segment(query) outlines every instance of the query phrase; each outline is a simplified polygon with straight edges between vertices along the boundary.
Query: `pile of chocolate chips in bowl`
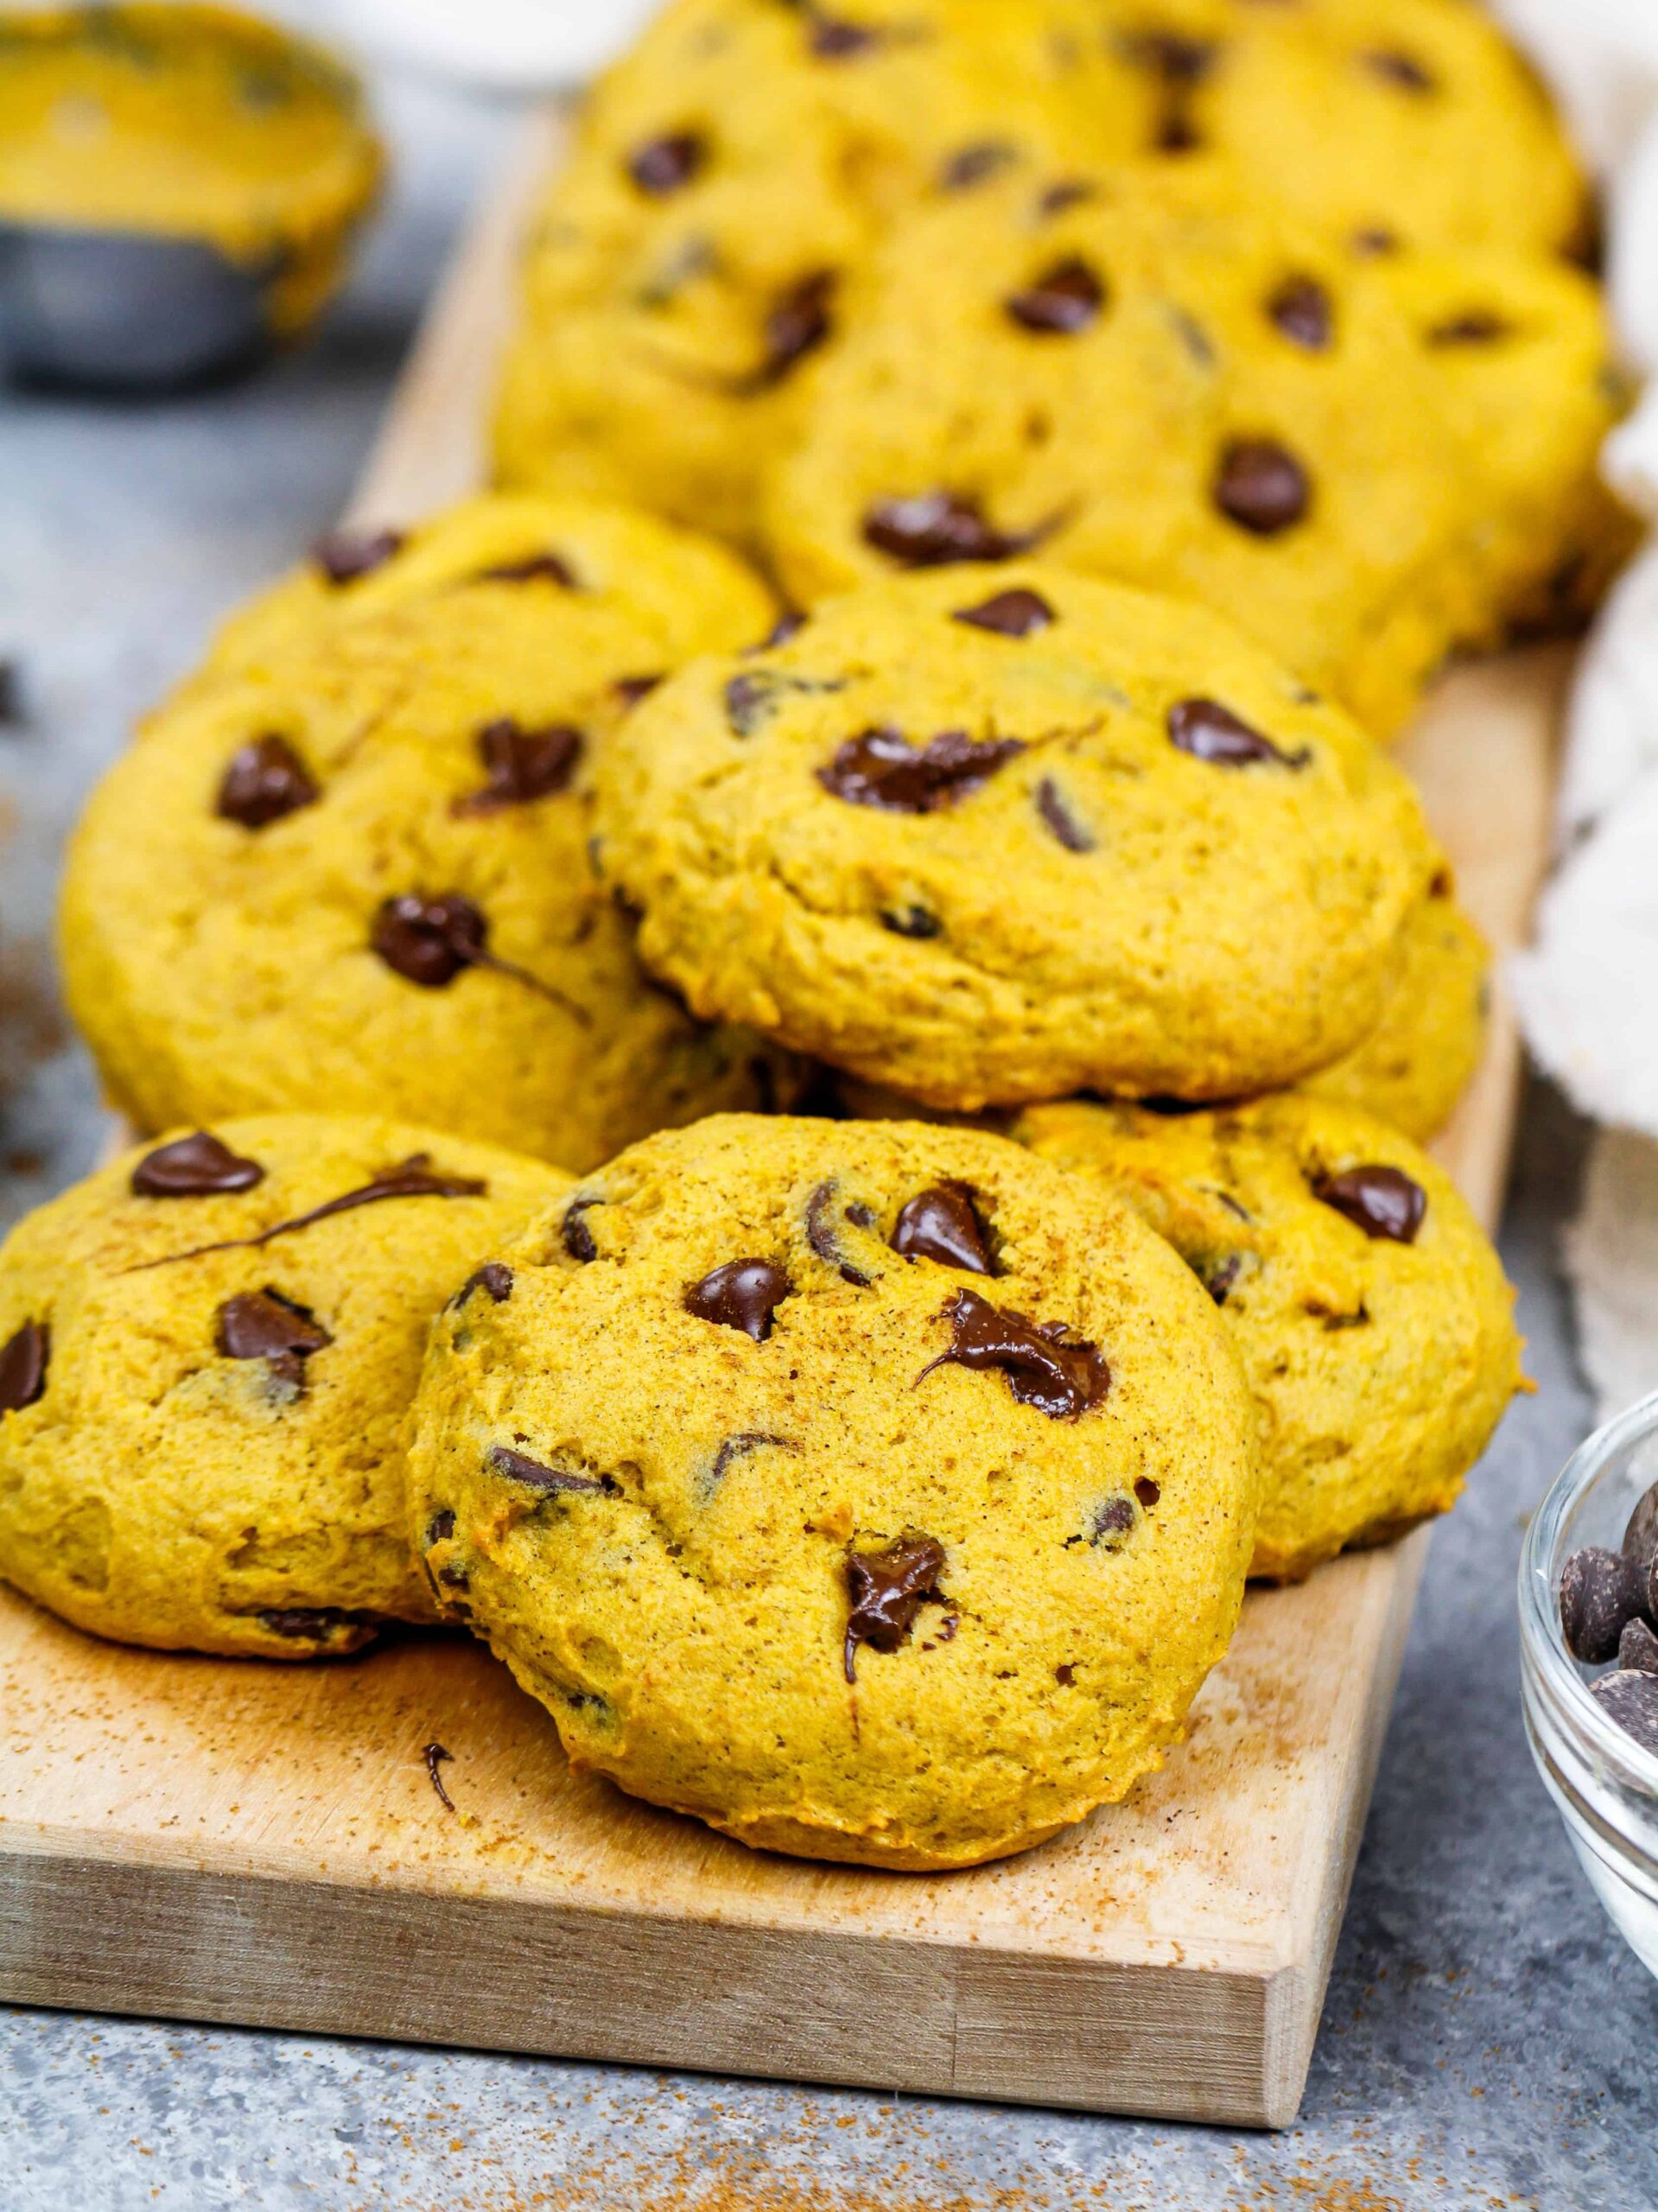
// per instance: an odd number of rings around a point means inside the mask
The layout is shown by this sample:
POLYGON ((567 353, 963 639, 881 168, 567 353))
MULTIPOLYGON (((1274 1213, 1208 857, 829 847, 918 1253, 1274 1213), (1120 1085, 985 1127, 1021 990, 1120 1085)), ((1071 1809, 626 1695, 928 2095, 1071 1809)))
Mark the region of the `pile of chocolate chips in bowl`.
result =
POLYGON ((1588 1665, 1617 1664, 1590 1685, 1591 1694, 1614 1720, 1646 1750, 1658 1754, 1658 1483, 1642 1497, 1630 1516, 1619 1551, 1595 1545, 1577 1550, 1566 1560, 1560 1584, 1560 1623, 1572 1656, 1588 1665))

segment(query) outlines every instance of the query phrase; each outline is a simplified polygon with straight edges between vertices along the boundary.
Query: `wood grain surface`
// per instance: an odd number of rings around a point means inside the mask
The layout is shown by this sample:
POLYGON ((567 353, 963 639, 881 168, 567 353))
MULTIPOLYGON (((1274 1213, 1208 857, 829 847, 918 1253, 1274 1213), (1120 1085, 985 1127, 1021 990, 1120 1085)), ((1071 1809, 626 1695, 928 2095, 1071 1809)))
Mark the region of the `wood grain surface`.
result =
MULTIPOLYGON (((963 1874, 909 1878, 765 1857, 569 1772, 549 1720, 464 1637, 415 1637, 351 1662, 307 1669, 153 1655, 98 1644, 0 1591, 0 1996, 21 2001, 683 2066, 1229 2123, 1286 2125, 1299 2104, 1426 1546, 1426 1531, 1397 1548, 1343 1559, 1298 1590, 1251 1592, 1237 1637, 1195 1707, 1188 1739, 1131 1798, 1030 1855, 963 1874), (422 1756, 432 1742, 448 1749, 446 1808, 422 1756)), ((1521 942, 1545 861, 1564 653, 1542 650, 1460 671, 1445 683, 1404 747, 1476 914, 1499 948, 1521 942)), ((480 424, 510 310, 511 268, 524 207, 557 138, 550 118, 530 130, 435 307, 353 512, 397 521, 471 487, 483 466, 480 424)), ((1501 1208, 1520 1065, 1513 1025, 1499 1006, 1486 1066, 1439 1150, 1488 1223, 1501 1208)))

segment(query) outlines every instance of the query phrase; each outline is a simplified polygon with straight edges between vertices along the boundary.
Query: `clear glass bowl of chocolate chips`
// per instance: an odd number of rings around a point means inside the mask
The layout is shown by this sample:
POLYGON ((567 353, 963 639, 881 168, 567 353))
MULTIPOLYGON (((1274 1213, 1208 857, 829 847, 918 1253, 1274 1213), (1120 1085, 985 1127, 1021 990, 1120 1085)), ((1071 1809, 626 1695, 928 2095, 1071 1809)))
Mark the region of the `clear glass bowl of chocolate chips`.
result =
POLYGON ((1520 1585, 1522 1697, 1532 1752, 1585 1870, 1613 1922, 1648 1969, 1658 1975, 1658 1395, 1654 1395, 1601 1430, 1581 1446, 1559 1477, 1531 1523, 1522 1556, 1520 1585))

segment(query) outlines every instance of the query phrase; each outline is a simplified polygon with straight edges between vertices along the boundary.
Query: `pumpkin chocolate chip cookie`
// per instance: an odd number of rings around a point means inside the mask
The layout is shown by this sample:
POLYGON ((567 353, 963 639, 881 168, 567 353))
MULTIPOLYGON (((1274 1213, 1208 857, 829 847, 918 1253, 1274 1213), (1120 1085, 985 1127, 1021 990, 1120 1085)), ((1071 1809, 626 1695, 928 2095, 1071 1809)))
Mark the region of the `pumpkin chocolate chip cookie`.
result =
POLYGON ((1209 612, 1037 566, 950 569, 876 586, 828 606, 778 648, 691 667, 634 712, 601 764, 599 864, 641 916, 641 954, 705 1015, 746 1022, 855 1075, 954 1111, 1096 1090, 1122 1095, 1225 1098, 1286 1085, 1352 1051, 1380 1019, 1401 928, 1440 866, 1409 785, 1357 728, 1209 612))
POLYGON ((611 1163, 498 1255, 505 1290, 451 1309, 433 1335, 410 1463, 416 1535, 438 1588, 551 1713, 573 1762, 756 1847, 900 1868, 962 1866, 1037 1844, 1156 1767, 1236 1624, 1256 1502, 1255 1428, 1236 1359, 1202 1287, 1127 1206, 1001 1140, 970 1132, 727 1116, 649 1141, 611 1163))
POLYGON ((1318 1099, 1284 1097, 1233 1112, 1165 1116, 1140 1109, 1075 1102, 1028 1110, 1013 1133, 1053 1164, 1103 1180, 1174 1246, 1205 1287, 1233 1337, 1261 1413, 1267 1484, 1251 1574, 1297 1580, 1346 1547, 1386 1541, 1452 1506, 1520 1382, 1521 1344, 1499 1260, 1449 1179, 1409 1141, 1373 1118, 1318 1099))
POLYGON ((474 1265, 569 1186, 552 1169, 395 1122, 295 1116, 222 1122, 134 1152, 25 1219, 0 1249, 0 1575, 76 1625, 125 1643, 281 1659, 343 1655, 372 1642, 386 1619, 433 1619, 429 1586, 407 1540, 403 1431, 431 1317, 474 1265))
MULTIPOLYGON (((693 547, 656 613, 605 587, 532 576, 446 582, 456 543, 441 531, 429 591, 397 593, 349 623, 298 608, 287 643, 253 669, 187 687, 105 779, 75 836, 61 895, 60 941, 68 997, 113 1097, 144 1128, 269 1109, 387 1110, 582 1169, 647 1132, 720 1108, 768 1104, 790 1082, 788 1068, 753 1034, 702 1026, 638 967, 632 921, 594 877, 588 853, 593 762, 667 653, 747 641, 769 618, 763 593, 743 580, 701 607, 691 594, 704 567, 719 581, 726 556, 693 547)), ((485 556, 477 533, 464 531, 468 563, 485 556)), ((511 562, 530 562, 516 533, 511 562)))

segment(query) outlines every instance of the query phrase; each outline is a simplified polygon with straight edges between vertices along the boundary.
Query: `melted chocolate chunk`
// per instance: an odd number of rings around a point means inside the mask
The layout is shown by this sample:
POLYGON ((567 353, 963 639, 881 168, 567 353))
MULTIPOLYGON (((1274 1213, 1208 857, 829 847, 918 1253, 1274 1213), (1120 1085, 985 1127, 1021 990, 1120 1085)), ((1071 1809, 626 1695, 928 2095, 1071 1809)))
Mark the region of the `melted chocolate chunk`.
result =
POLYGON ((493 1471, 530 1488, 549 1494, 594 1495, 620 1495, 619 1485, 607 1475, 597 1477, 545 1465, 505 1446, 492 1446, 486 1455, 486 1465, 493 1471))
POLYGON ((50 1327, 30 1320, 23 1323, 0 1350, 0 1418, 36 1404, 44 1393, 50 1358, 50 1327))
POLYGON ((341 1654, 357 1650, 375 1639, 379 1632, 378 1624, 359 1615, 333 1608, 262 1610, 255 1616, 268 1632, 289 1640, 327 1644, 341 1654))
POLYGON ((444 1785, 440 1771, 442 1763, 453 1763, 454 1755, 439 1742, 434 1741, 423 1746, 422 1757, 433 1787, 444 1807, 452 1812, 455 1809, 444 1785))
POLYGON ((1025 588, 1015 588, 996 594, 974 607, 956 610, 951 619, 960 623, 1011 639, 1024 639, 1051 626, 1058 618, 1052 607, 1039 594, 1025 588))
POLYGON ((1431 327, 1426 334, 1426 344, 1437 350, 1498 344, 1512 334, 1512 327, 1505 319, 1493 311, 1473 309, 1445 320, 1431 327))
POLYGON ((478 734, 477 747, 488 780, 483 789, 454 800, 450 811, 458 817, 478 817, 561 793, 569 787, 584 743, 581 731, 563 724, 527 731, 511 718, 501 718, 485 726, 478 734))
POLYGON ((985 785, 1007 761, 1026 749, 1022 741, 1009 739, 977 741, 961 730, 941 733, 922 747, 914 747, 894 728, 874 728, 843 743, 829 765, 817 771, 817 780, 829 793, 847 803, 894 812, 924 815, 943 810, 985 785))
POLYGON ((605 1200, 596 1197, 578 1197, 569 1204, 563 1217, 561 1233, 563 1248, 571 1259, 583 1265, 597 1261, 598 1254, 597 1245, 585 1216, 593 1207, 605 1204, 605 1200))
POLYGON ((785 1272, 766 1260, 752 1258, 725 1264, 685 1290, 684 1308, 696 1318, 742 1332, 758 1344, 769 1338, 776 1309, 795 1289, 785 1272))
POLYGON ((920 906, 913 906, 900 910, 883 911, 880 916, 881 925, 890 932, 912 940, 924 941, 937 938, 943 933, 943 924, 940 918, 920 906))
POLYGON ((1270 321, 1281 334, 1302 349, 1312 352, 1326 351, 1332 342, 1334 329, 1334 308, 1327 289, 1318 280, 1305 276, 1293 276, 1286 280, 1268 300, 1267 310, 1270 321))
POLYGON ((939 1367, 954 1363, 975 1370, 999 1370, 1006 1373, 1014 1399, 1056 1420, 1075 1421, 1105 1398, 1110 1385, 1110 1370, 1096 1346, 1086 1341, 1070 1342, 1064 1324, 1032 1324, 1025 1316, 1001 1312, 973 1291, 958 1291, 939 1317, 950 1322, 954 1337, 950 1346, 923 1370, 918 1383, 939 1367))
POLYGON ((868 1287, 872 1279, 842 1256, 829 1217, 836 1196, 836 1186, 831 1180, 819 1185, 812 1192, 807 1204, 806 1225, 808 1244, 816 1258, 836 1269, 843 1280, 854 1287, 868 1287))
POLYGON ((257 830, 316 803, 321 789, 290 742, 278 733, 265 733, 238 749, 231 758, 219 785, 215 800, 215 815, 251 830, 257 830))
POLYGON ((986 1276, 995 1274, 986 1239, 984 1226, 974 1204, 972 1192, 960 1183, 947 1183, 929 1189, 907 1202, 898 1217, 892 1248, 905 1258, 926 1258, 948 1268, 986 1276))
POLYGON ((949 193, 972 188, 1007 168, 1017 157, 1014 148, 1004 141, 987 140, 966 145, 952 155, 945 163, 940 175, 940 188, 949 193))
POLYGON ((1401 49, 1377 48, 1366 51, 1361 58, 1364 67, 1378 78, 1403 91, 1424 97, 1438 90, 1436 79, 1427 68, 1413 55, 1401 49))
POLYGON ((376 1176, 371 1182, 296 1217, 278 1223, 249 1237, 219 1241, 141 1263, 123 1272, 139 1272, 224 1250, 262 1249, 282 1236, 300 1231, 322 1220, 375 1203, 424 1197, 453 1198, 486 1196, 489 1185, 484 1179, 446 1176, 431 1171, 429 1154, 419 1154, 376 1176))
POLYGON ((625 705, 630 709, 638 703, 657 689, 664 679, 661 673, 622 677, 616 680, 613 690, 625 705))
POLYGON ((234 1295, 219 1306, 216 1318, 215 1344, 221 1356, 236 1360, 278 1360, 289 1356, 300 1362, 334 1342, 332 1337, 307 1308, 268 1288, 264 1291, 234 1295))
POLYGON ((1370 1239, 1413 1244, 1427 1211, 1427 1197, 1422 1187, 1401 1171, 1389 1166, 1365 1165, 1321 1179, 1313 1186, 1316 1198, 1349 1219, 1370 1239))
POLYGON ((1011 296, 1004 303, 1008 315, 1026 330, 1039 335, 1078 335, 1099 319, 1107 302, 1106 288, 1096 271, 1081 257, 1069 256, 1054 264, 1026 288, 1011 296))
POLYGON ((688 130, 669 134, 645 143, 635 148, 627 161, 628 174, 638 189, 654 197, 670 196, 692 182, 705 165, 709 149, 701 133, 688 130))
POLYGON ((850 1608, 843 1652, 843 1669, 848 1684, 855 1684, 855 1653, 861 1643, 880 1653, 895 1653, 907 1639, 923 1603, 946 1603, 937 1586, 947 1563, 943 1546, 931 1536, 911 1532, 878 1553, 849 1553, 845 1567, 850 1608))
POLYGON ((1300 462, 1284 446, 1268 438, 1236 441, 1223 453, 1213 487, 1215 504, 1228 518, 1254 536, 1274 537, 1304 520, 1312 502, 1311 481, 1300 462))
POLYGON ((486 917, 473 901, 458 892, 432 895, 413 893, 387 898, 378 911, 370 938, 371 949, 397 975, 422 988, 445 988, 465 968, 485 968, 514 980, 548 999, 584 1026, 591 1024, 589 1014, 537 976, 488 951, 486 917))
POLYGON ((1166 726, 1171 741, 1178 749, 1204 763, 1229 767, 1266 764, 1298 771, 1308 766, 1312 755, 1305 746, 1288 753, 1220 702, 1200 696, 1178 702, 1167 713, 1166 726))
POLYGON ((235 1154, 221 1140, 207 1132, 200 1131, 153 1150, 136 1165, 129 1182, 133 1196, 168 1198, 234 1193, 253 1189, 264 1179, 265 1170, 260 1163, 235 1154))
POLYGON ((800 360, 825 344, 834 330, 832 310, 839 280, 834 271, 818 271, 806 276, 773 303, 765 326, 766 359, 758 376, 765 387, 780 382, 800 360))
POLYGON ((878 500, 867 510, 861 534, 872 548, 912 569, 974 562, 995 562, 1016 557, 1037 547, 1058 525, 1055 520, 1020 534, 1001 531, 988 521, 977 499, 942 492, 878 500))
POLYGON ((1086 854, 1096 849, 1096 841, 1092 833, 1076 817, 1057 783, 1051 778, 1044 778, 1038 785, 1034 796, 1038 816, 1059 844, 1074 854, 1086 854))
POLYGON ((465 1306, 475 1293, 480 1290, 486 1292, 493 1303, 499 1305, 507 1301, 511 1295, 515 1280, 512 1270, 504 1263, 490 1262, 482 1266, 469 1277, 451 1301, 452 1307, 458 1309, 465 1306))
POLYGON ((339 529, 328 533, 316 542, 312 550, 312 557, 332 585, 340 588, 365 577, 395 557, 406 542, 403 533, 390 530, 369 531, 339 529))
POLYGON ((556 554, 544 550, 515 561, 488 567, 478 572, 477 581, 518 584, 536 582, 549 582, 562 588, 577 589, 576 579, 569 566, 556 554))

